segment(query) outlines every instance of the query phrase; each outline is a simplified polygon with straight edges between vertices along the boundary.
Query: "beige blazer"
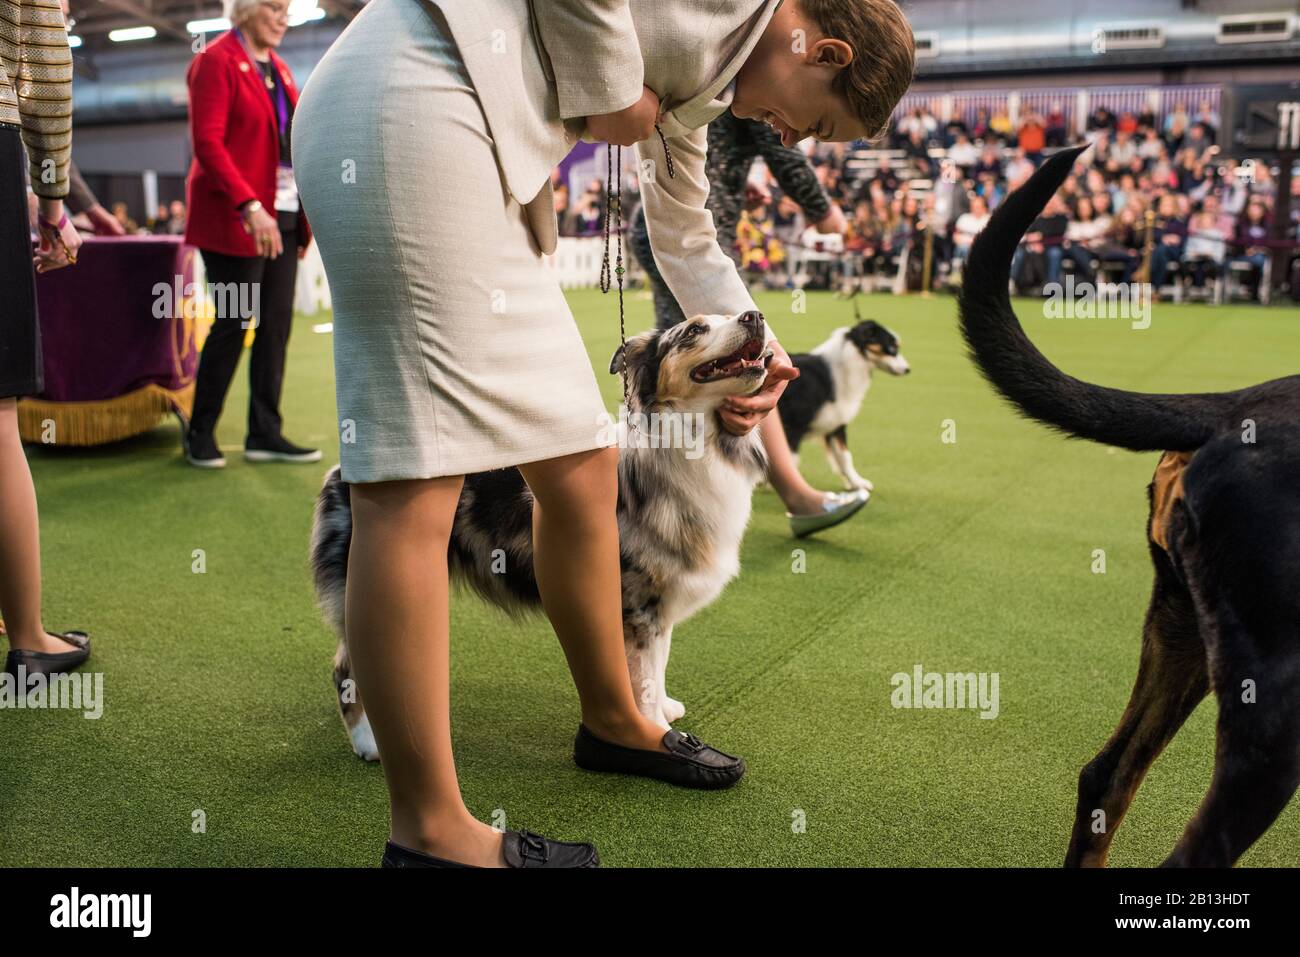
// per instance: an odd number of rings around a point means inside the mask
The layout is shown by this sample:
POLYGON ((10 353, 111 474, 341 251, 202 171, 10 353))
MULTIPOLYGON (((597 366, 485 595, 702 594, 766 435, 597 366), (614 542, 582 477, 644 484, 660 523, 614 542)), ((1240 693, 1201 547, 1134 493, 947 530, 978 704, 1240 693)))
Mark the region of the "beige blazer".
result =
POLYGON ((669 178, 658 134, 636 145, 643 201, 657 265, 686 314, 743 312, 755 306, 731 259, 718 246, 712 217, 705 204, 709 186, 705 169, 706 125, 731 105, 730 84, 782 0, 426 0, 436 4, 447 19, 488 120, 504 182, 514 198, 524 205, 540 250, 553 253, 558 235, 550 179, 552 170, 583 135, 585 116, 614 112, 636 103, 645 85, 659 95, 665 116, 660 126, 673 156, 675 176, 669 178))

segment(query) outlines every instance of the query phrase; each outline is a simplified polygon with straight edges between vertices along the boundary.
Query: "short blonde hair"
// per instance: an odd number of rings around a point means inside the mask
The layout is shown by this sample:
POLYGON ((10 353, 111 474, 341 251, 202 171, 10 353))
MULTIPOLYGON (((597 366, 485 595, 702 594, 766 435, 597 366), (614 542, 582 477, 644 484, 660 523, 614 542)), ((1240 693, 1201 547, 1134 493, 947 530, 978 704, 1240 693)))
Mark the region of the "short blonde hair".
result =
POLYGON ((224 15, 234 26, 238 26, 247 21, 257 10, 262 0, 223 0, 224 15))
POLYGON ((845 41, 855 52, 850 65, 838 73, 833 83, 833 91, 847 99, 850 109, 865 125, 870 139, 879 139, 887 132, 891 115, 912 82, 915 69, 915 42, 911 26, 894 0, 798 0, 799 7, 826 37, 845 41))

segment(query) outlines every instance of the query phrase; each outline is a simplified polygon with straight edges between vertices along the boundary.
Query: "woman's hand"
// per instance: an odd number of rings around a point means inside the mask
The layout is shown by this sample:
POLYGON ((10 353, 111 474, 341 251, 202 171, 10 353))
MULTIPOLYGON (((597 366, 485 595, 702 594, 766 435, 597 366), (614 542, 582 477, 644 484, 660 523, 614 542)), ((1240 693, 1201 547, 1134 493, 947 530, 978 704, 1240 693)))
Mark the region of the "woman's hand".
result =
POLYGON ((39 273, 49 272, 75 263, 82 240, 70 218, 65 218, 62 200, 41 198, 39 202, 40 219, 37 224, 41 242, 33 259, 34 269, 39 273))
POLYGON ((259 255, 272 259, 277 258, 283 251, 283 243, 276 219, 263 208, 259 207, 243 217, 245 231, 253 235, 259 255))
POLYGON ((620 146, 631 146, 649 137, 658 121, 660 102, 659 97, 647 87, 643 87, 643 93, 637 102, 619 112, 586 117, 586 132, 589 137, 620 146))
POLYGON ((777 401, 786 388, 787 383, 800 375, 800 371, 793 366, 787 353, 776 340, 769 342, 773 355, 767 367, 767 376, 761 389, 752 395, 741 397, 732 397, 725 400, 719 412, 725 429, 735 435, 745 435, 758 425, 761 420, 776 407, 777 401))

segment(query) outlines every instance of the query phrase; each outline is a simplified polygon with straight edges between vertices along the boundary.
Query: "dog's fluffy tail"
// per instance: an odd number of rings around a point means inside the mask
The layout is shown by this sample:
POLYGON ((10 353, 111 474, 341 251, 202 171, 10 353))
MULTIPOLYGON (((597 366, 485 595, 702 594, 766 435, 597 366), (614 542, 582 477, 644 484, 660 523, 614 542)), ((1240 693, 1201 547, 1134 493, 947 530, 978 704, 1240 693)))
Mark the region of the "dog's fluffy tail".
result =
POLYGON ((1030 342, 1012 309, 1008 293, 1010 262, 1020 239, 1062 183, 1084 147, 1058 151, 1028 181, 1005 200, 975 241, 965 266, 960 302, 961 329, 972 357, 991 384, 1024 414, 1066 434, 1136 451, 1193 451, 1208 441, 1230 405, 1230 396, 1211 394, 1181 395, 1142 394, 1107 388, 1080 381, 1061 372, 1030 342))

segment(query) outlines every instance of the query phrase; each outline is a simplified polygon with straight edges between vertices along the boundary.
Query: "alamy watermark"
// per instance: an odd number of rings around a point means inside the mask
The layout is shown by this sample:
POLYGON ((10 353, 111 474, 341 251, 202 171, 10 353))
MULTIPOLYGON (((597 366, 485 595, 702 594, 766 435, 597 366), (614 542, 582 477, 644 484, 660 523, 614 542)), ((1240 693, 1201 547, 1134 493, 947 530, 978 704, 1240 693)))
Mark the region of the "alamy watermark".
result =
POLYGON ((28 674, 26 666, 20 663, 16 669, 16 676, 8 673, 0 673, 0 709, 29 710, 82 710, 84 719, 98 720, 103 715, 103 673, 61 673, 48 676, 42 673, 28 674))
POLYGON ((625 404, 620 404, 617 421, 607 412, 601 412, 597 417, 597 441, 605 446, 616 445, 620 448, 684 449, 687 460, 703 457, 708 419, 704 412, 655 411, 650 413, 630 412, 625 404))
POLYGON ((1075 282, 1074 275, 1066 275, 1064 284, 1052 281, 1043 287, 1045 318, 1090 319, 1129 319, 1133 329, 1148 329, 1151 323, 1152 285, 1140 282, 1108 283, 1075 282))
POLYGON ((891 705, 896 709, 935 709, 978 710, 980 719, 996 719, 1000 712, 1000 674, 983 672, 950 673, 926 672, 921 664, 916 664, 911 672, 898 672, 891 677, 891 705))

